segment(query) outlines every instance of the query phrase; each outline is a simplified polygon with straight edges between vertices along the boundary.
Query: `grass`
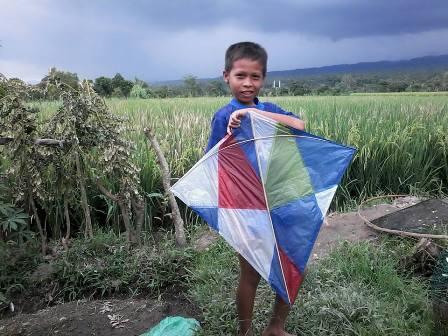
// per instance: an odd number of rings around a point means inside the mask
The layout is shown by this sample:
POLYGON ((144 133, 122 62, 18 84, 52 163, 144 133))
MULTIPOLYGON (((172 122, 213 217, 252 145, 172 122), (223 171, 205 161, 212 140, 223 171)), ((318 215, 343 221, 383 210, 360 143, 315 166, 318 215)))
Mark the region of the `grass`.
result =
MULTIPOLYGON (((345 243, 336 249, 326 258, 310 266, 303 286, 288 319, 287 331, 302 335, 430 335, 433 325, 426 284, 419 280, 397 272, 396 267, 399 257, 409 249, 410 245, 398 240, 381 242, 377 247, 366 242, 353 244, 345 243)), ((238 276, 238 267, 236 255, 222 240, 208 252, 197 257, 196 268, 192 270, 193 278, 191 294, 203 311, 203 335, 232 335, 236 333, 237 320, 234 293, 238 276)), ((272 290, 263 282, 258 291, 253 323, 256 334, 260 334, 269 319, 273 297, 272 290)))
POLYGON ((97 231, 92 239, 74 239, 68 251, 64 252, 61 245, 52 245, 54 255, 50 260, 44 261, 39 252, 38 244, 24 246, 18 248, 4 244, 0 246, 0 255, 4 261, 0 266, 0 293, 10 299, 22 295, 26 296, 33 292, 42 296, 42 300, 49 304, 59 303, 87 298, 100 298, 118 295, 123 295, 132 297, 143 294, 153 297, 157 297, 168 289, 184 290, 186 285, 186 271, 193 259, 193 253, 191 249, 179 249, 175 247, 174 240, 170 234, 159 234, 157 244, 153 238, 148 239, 142 248, 136 249, 127 249, 124 238, 111 231, 107 232, 97 231), (42 276, 37 276, 33 274, 37 268, 49 270, 42 276))
POLYGON ((436 91, 434 92, 385 92, 365 93, 353 93, 350 95, 355 96, 439 96, 448 95, 448 91, 436 91))
MULTIPOLYGON (((37 253, 21 251, 5 246, 1 246, 0 252, 6 262, 1 265, 2 275, 0 285, 3 292, 11 293, 17 291, 41 293, 42 297, 51 298, 53 304, 70 300, 116 296, 133 297, 140 294, 156 297, 167 290, 186 291, 202 312, 201 322, 202 328, 200 335, 235 335, 237 326, 235 299, 235 290, 238 280, 238 263, 236 253, 221 239, 204 252, 175 249, 171 235, 161 235, 155 240, 147 241, 144 248, 129 251, 125 248, 124 239, 111 232, 97 232, 92 240, 75 239, 68 253, 57 252, 57 246, 53 247, 55 253, 54 260, 50 261, 53 271, 46 279, 36 282, 31 275, 42 259, 36 260, 37 253), (12 251, 23 254, 13 256, 12 251)), ((412 335, 431 335, 433 324, 429 296, 428 284, 421 279, 412 277, 410 273, 397 270, 398 261, 412 251, 412 245, 409 240, 383 238, 378 243, 343 243, 327 257, 309 266, 305 280, 288 320, 287 330, 298 335, 412 335)), ((260 334, 269 318, 274 295, 263 279, 258 290, 253 323, 255 331, 260 334)))

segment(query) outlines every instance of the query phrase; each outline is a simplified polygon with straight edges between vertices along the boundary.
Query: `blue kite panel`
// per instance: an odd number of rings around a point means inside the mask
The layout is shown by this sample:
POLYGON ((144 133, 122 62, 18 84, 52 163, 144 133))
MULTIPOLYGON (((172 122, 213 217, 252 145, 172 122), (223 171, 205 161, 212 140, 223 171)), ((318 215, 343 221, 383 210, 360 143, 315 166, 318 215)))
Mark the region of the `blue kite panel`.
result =
POLYGON ((296 143, 309 174, 314 191, 319 192, 327 189, 332 186, 339 184, 346 169, 350 162, 355 151, 353 148, 339 145, 329 141, 321 140, 316 137, 300 137, 296 139, 296 143))
POLYGON ((270 211, 275 234, 279 245, 288 257, 290 258, 300 271, 303 274, 307 262, 320 228, 323 221, 321 212, 314 194, 313 194, 278 207, 270 211))
POLYGON ((278 295, 282 298, 284 302, 288 303, 289 300, 285 286, 284 278, 282 274, 282 269, 280 263, 277 247, 274 245, 274 251, 271 266, 269 277, 269 283, 275 290, 278 295))
POLYGON ((208 223, 208 225, 216 231, 219 232, 218 219, 218 208, 216 207, 203 207, 191 206, 192 211, 193 210, 202 218, 208 223))

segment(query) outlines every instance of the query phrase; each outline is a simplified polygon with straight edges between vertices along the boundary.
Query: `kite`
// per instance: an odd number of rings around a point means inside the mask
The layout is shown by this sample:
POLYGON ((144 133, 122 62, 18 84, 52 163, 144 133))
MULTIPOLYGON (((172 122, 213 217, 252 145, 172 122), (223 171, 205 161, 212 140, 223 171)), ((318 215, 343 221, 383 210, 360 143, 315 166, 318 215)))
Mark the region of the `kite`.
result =
POLYGON ((339 183, 355 152, 354 148, 342 145, 308 133, 287 127, 273 120, 255 112, 249 112, 241 121, 240 127, 233 130, 232 134, 225 137, 208 152, 181 178, 170 188, 173 193, 200 216, 252 265, 257 272, 264 278, 284 301, 292 305, 295 300, 302 281, 306 265, 319 231, 339 183))

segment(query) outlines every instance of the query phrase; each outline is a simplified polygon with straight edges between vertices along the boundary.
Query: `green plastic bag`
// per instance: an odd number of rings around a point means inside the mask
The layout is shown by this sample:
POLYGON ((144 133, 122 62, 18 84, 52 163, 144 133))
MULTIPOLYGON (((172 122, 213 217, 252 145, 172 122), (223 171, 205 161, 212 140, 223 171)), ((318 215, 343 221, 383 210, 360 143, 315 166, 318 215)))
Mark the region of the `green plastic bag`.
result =
POLYGON ((185 318, 178 316, 172 317, 167 317, 154 327, 140 336, 193 336, 195 332, 201 327, 198 321, 192 318, 185 318))

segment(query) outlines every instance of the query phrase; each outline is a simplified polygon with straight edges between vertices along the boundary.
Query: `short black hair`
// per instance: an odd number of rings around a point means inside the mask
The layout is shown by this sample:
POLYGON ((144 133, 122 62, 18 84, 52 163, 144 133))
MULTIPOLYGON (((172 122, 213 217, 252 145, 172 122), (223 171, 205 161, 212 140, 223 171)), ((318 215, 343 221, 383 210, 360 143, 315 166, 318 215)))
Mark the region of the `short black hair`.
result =
POLYGON ((225 54, 225 71, 230 72, 232 68, 234 62, 240 59, 246 58, 254 61, 258 61, 262 65, 263 71, 263 77, 267 76, 266 75, 267 67, 267 58, 268 58, 266 50, 258 44, 253 42, 238 42, 229 46, 225 54))

